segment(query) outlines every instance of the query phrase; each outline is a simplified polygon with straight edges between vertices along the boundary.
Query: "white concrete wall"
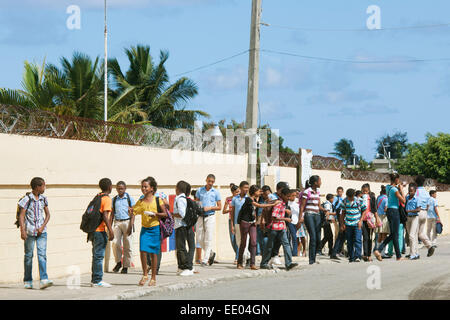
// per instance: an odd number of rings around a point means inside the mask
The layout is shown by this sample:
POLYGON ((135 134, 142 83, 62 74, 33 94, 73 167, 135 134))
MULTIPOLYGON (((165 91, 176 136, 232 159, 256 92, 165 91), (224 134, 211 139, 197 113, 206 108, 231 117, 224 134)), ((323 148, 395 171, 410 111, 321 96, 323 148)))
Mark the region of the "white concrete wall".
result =
MULTIPOLYGON (((45 195, 48 196, 51 219, 48 225, 48 273, 50 277, 65 276, 67 267, 73 265, 79 266, 82 272, 90 272, 91 256, 91 244, 86 242, 86 236, 79 228, 81 217, 87 205, 98 191, 97 182, 104 177, 109 177, 114 183, 123 179, 128 185, 128 191, 135 199, 140 196, 140 181, 147 176, 153 176, 157 180, 159 189, 167 194, 175 194, 175 184, 180 180, 188 181, 194 188, 203 185, 207 174, 212 173, 216 175, 216 182, 223 200, 229 195, 228 187, 230 182, 239 183, 246 174, 246 156, 228 155, 221 159, 213 159, 214 155, 188 151, 183 152, 153 148, 45 138, 15 135, 0 134, 0 143, 3 151, 1 156, 0 177, 0 283, 19 282, 23 280, 23 242, 20 238, 20 233, 14 224, 17 200, 28 191, 30 179, 38 175, 46 180, 47 188, 45 195)), ((228 232, 228 216, 217 213, 215 248, 217 259, 234 259, 234 253, 230 244, 228 232)), ((134 253, 133 261, 136 266, 140 266, 138 254, 138 241, 140 226, 140 217, 136 222, 136 232, 133 245, 134 253)), ((162 265, 176 262, 174 252, 163 254, 162 265)), ((33 279, 38 279, 37 257, 35 252, 33 267, 33 279)), ((110 268, 115 264, 111 253, 110 268)))

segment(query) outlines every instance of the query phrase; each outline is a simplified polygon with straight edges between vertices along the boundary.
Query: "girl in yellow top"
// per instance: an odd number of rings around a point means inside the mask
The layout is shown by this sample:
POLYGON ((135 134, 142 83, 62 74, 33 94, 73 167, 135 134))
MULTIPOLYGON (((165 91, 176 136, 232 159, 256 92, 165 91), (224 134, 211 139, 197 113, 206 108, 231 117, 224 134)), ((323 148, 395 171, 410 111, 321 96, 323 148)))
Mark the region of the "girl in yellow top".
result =
POLYGON ((160 246, 161 242, 160 237, 160 225, 159 220, 167 216, 165 209, 165 203, 159 198, 161 212, 158 212, 156 198, 154 195, 157 190, 157 183, 153 177, 148 177, 141 182, 141 190, 144 195, 144 198, 138 201, 133 208, 133 214, 131 218, 128 230, 128 234, 131 235, 132 227, 136 215, 142 215, 142 226, 140 236, 140 256, 143 272, 143 276, 139 283, 139 286, 143 286, 148 279, 147 254, 150 254, 152 259, 151 268, 152 272, 149 286, 156 286, 157 255, 160 251, 160 246))

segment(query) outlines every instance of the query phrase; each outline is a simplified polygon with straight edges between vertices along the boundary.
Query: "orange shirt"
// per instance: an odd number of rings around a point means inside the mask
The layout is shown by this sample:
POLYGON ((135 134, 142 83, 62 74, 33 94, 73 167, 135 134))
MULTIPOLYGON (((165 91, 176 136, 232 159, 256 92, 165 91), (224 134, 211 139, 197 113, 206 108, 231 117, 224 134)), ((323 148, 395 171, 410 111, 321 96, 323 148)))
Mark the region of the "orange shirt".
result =
MULTIPOLYGON (((108 195, 103 197, 102 196, 101 203, 100 212, 102 213, 106 211, 107 213, 108 211, 111 212, 112 210, 112 200, 108 195)), ((104 221, 102 221, 102 222, 96 230, 96 232, 105 232, 106 230, 106 225, 104 221)))

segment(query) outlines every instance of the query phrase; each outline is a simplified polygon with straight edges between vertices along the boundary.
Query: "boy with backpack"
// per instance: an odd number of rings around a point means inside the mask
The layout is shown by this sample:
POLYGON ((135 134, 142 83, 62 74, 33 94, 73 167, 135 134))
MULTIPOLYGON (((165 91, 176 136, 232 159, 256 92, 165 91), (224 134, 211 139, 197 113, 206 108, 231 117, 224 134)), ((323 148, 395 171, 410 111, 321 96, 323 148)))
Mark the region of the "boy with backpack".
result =
POLYGON ((18 220, 15 224, 20 227, 21 239, 24 240, 25 253, 24 258, 24 289, 33 289, 32 271, 33 251, 36 243, 38 257, 40 280, 40 289, 44 289, 53 285, 53 281, 49 280, 46 270, 47 262, 46 252, 47 244, 47 227, 50 217, 47 198, 43 195, 46 186, 44 179, 35 176, 31 181, 32 192, 23 197, 18 204, 18 220))
POLYGON ((134 199, 126 192, 126 185, 124 181, 119 181, 116 185, 117 194, 112 201, 112 210, 111 219, 113 222, 114 239, 113 244, 113 252, 115 259, 116 265, 113 269, 113 272, 117 273, 122 266, 121 274, 126 274, 131 263, 132 251, 131 247, 132 243, 131 236, 128 235, 128 227, 130 223, 130 216, 132 213, 132 208, 135 203, 134 199), (123 256, 122 253, 122 245, 123 247, 123 256), (123 264, 121 263, 123 258, 123 264))
POLYGON ((195 243, 195 236, 192 228, 195 224, 197 219, 197 212, 194 211, 194 206, 197 207, 197 206, 192 199, 188 199, 186 195, 190 194, 191 187, 190 184, 184 181, 179 181, 176 186, 176 197, 174 203, 174 208, 173 213, 175 220, 175 231, 176 251, 178 267, 178 275, 183 276, 190 276, 194 274, 193 262, 195 243), (188 243, 189 251, 186 250, 186 242, 188 243))
POLYGON ((114 240, 114 233, 110 221, 109 214, 112 210, 112 201, 109 195, 112 190, 112 184, 111 180, 107 178, 103 178, 99 182, 100 193, 96 195, 89 205, 82 219, 82 222, 80 227, 84 232, 88 233, 88 241, 91 240, 93 248, 92 253, 92 268, 91 287, 111 287, 111 284, 103 281, 103 263, 107 242, 114 240))

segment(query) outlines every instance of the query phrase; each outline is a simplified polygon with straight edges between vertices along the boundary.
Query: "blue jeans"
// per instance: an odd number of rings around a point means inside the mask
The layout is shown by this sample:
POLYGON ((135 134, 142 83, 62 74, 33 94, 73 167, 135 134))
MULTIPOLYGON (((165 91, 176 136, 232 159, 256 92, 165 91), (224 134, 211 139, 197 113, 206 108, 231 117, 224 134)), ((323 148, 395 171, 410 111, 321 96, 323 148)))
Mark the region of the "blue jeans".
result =
POLYGON ((43 233, 39 236, 32 236, 28 235, 26 240, 24 242, 24 253, 25 251, 24 260, 24 282, 28 282, 32 281, 32 266, 34 247, 36 242, 39 268, 40 280, 48 280, 47 269, 46 267, 47 265, 46 249, 47 245, 47 233, 43 233))
POLYGON ((264 236, 263 232, 260 227, 261 226, 257 225, 257 255, 261 255, 262 257, 264 250, 265 242, 267 242, 268 241, 264 241, 264 236))
POLYGON ((309 263, 311 264, 315 263, 317 251, 320 249, 321 239, 320 240, 321 234, 321 219, 320 214, 311 213, 307 212, 304 218, 305 224, 310 238, 309 251, 309 263))
POLYGON ((93 257, 92 260, 92 272, 91 283, 97 284, 102 281, 103 273, 103 263, 105 252, 106 247, 108 239, 106 232, 93 232, 92 245, 93 245, 92 252, 93 257))
POLYGON ((352 262, 356 260, 357 258, 361 259, 362 241, 362 230, 357 227, 359 226, 346 226, 345 234, 346 236, 348 253, 349 255, 349 260, 352 262))
POLYGON ((229 224, 229 231, 230 241, 233 249, 235 253, 235 259, 237 262, 238 258, 238 247, 236 242, 236 238, 234 234, 231 231, 232 222, 231 219, 228 220, 229 224))
POLYGON ((398 209, 392 208, 388 208, 387 211, 387 216, 389 224, 390 232, 388 236, 379 247, 377 250, 382 253, 386 245, 391 241, 393 241, 393 243, 396 255, 397 258, 401 258, 401 253, 399 243, 399 233, 400 221, 400 217, 398 209))
POLYGON ((293 256, 297 256, 298 254, 298 250, 297 235, 297 230, 295 225, 291 223, 286 223, 287 226, 289 231, 289 241, 291 245, 292 253, 293 256))
POLYGON ((286 230, 279 230, 281 231, 274 230, 270 230, 268 237, 267 244, 264 251, 263 256, 261 263, 261 267, 266 267, 269 261, 272 257, 272 253, 274 245, 277 239, 283 247, 285 263, 286 268, 292 264, 292 254, 290 245, 287 236, 286 230))

